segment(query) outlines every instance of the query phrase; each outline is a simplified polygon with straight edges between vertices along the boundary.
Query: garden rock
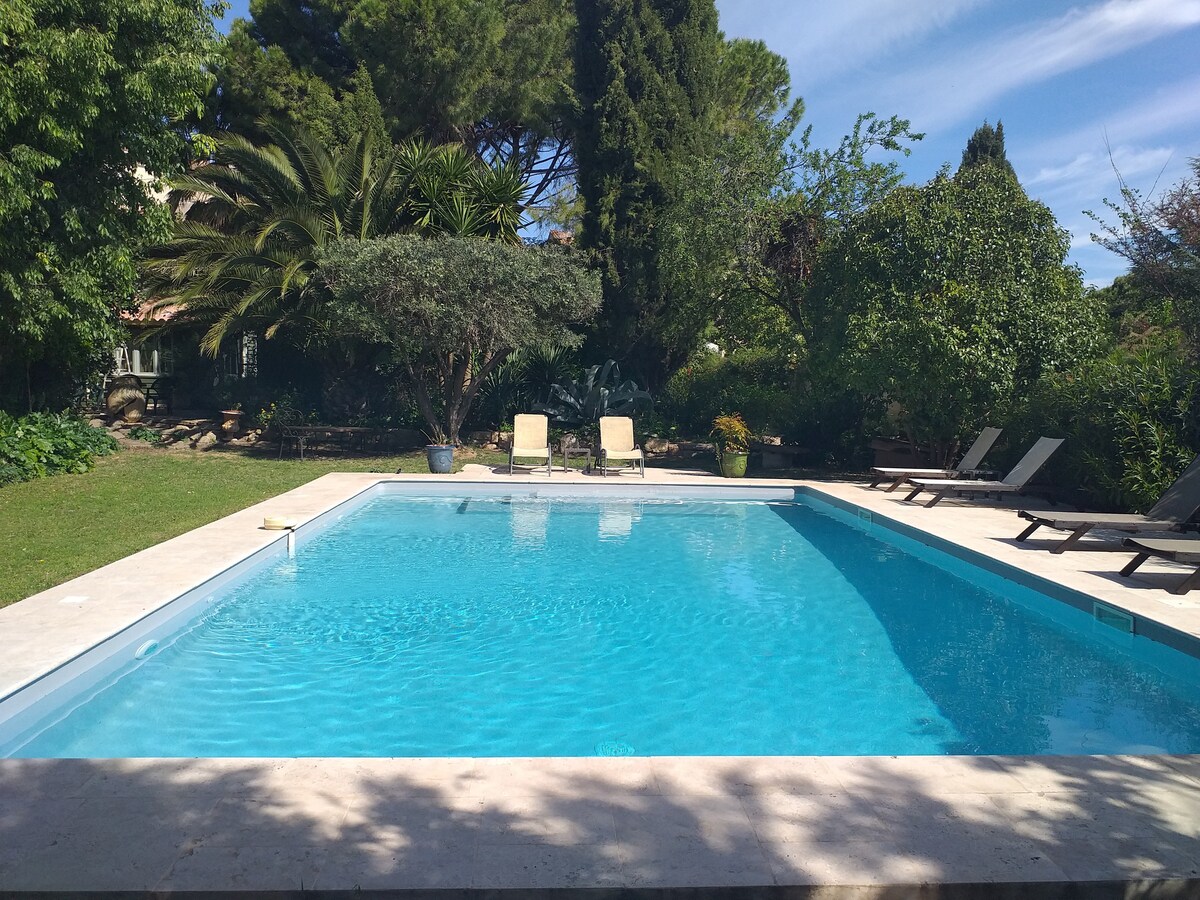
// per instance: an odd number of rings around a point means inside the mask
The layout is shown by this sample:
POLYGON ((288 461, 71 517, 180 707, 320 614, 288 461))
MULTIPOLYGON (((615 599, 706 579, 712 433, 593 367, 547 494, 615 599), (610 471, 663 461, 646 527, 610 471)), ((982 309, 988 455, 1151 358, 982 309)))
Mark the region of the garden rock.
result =
POLYGON ((219 442, 218 436, 213 432, 210 431, 205 433, 195 440, 195 449, 205 450, 209 449, 219 442))

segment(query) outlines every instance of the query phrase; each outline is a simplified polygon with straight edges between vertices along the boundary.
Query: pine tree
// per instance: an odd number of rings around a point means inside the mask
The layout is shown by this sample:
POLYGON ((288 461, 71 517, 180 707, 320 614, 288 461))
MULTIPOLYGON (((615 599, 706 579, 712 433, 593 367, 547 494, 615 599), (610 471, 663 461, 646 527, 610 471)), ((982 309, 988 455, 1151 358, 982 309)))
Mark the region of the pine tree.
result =
POLYGON ((658 328, 668 303, 657 267, 656 222, 673 197, 673 175, 683 163, 706 153, 712 138, 720 39, 713 0, 577 0, 576 91, 580 112, 576 133, 580 193, 585 203, 582 241, 602 259, 605 305, 591 344, 594 354, 613 356, 655 387, 672 364, 658 328))
POLYGON ((995 165, 1014 178, 1018 177, 1006 156, 1003 125, 1000 121, 994 129, 986 120, 971 136, 963 153, 960 171, 984 165, 995 165))

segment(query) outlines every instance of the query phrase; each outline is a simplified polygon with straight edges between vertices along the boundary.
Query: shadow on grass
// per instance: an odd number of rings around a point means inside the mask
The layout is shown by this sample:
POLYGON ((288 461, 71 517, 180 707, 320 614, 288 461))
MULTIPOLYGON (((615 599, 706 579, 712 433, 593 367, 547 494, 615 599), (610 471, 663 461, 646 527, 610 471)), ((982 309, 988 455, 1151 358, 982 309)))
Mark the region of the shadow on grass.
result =
POLYGON ((511 889, 515 894, 569 888, 627 888, 639 893, 662 888, 709 888, 707 896, 785 896, 785 885, 892 885, 888 890, 843 892, 853 897, 1195 897, 1200 817, 1200 766, 1194 758, 863 758, 765 759, 464 760, 8 760, 0 762, 0 895, 24 892, 270 891, 367 892, 389 889, 511 889), (1063 878, 1090 883, 1064 889, 1063 878))

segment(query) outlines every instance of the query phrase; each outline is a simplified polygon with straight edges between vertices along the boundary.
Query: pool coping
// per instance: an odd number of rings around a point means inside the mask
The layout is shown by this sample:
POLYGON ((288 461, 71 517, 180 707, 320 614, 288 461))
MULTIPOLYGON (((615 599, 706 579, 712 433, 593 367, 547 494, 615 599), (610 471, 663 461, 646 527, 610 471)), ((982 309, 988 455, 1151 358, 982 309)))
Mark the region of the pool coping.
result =
MULTIPOLYGON (((998 880, 1061 886, 1082 879, 1034 834, 1026 834, 1003 802, 1042 815, 1064 796, 1102 799, 1118 781, 1126 796, 1161 796, 1187 812, 1162 812, 1174 825, 1143 829, 1159 843, 1144 848, 1138 862, 1115 870, 1097 862, 1094 881, 1120 883, 1143 877, 1161 893, 1173 879, 1193 890, 1200 858, 1195 822, 1200 822, 1200 757, 1142 757, 847 757, 843 758, 729 757, 655 758, 620 770, 642 772, 636 784, 608 783, 597 804, 671 794, 678 804, 695 810, 696 830, 715 815, 714 797, 738 797, 737 829, 760 868, 751 872, 712 869, 694 834, 679 835, 694 858, 690 871, 662 863, 662 877, 651 864, 648 878, 613 878, 610 871, 588 878, 580 874, 581 846, 567 838, 501 846, 535 847, 552 862, 506 875, 503 864, 474 862, 470 883, 429 884, 416 876, 430 866, 405 867, 380 887, 504 888, 745 887, 839 883, 846 888, 845 872, 816 851, 848 860, 861 840, 785 841, 767 837, 802 833, 780 828, 799 798, 821 798, 808 812, 863 788, 861 771, 868 766, 883 784, 911 780, 920 785, 920 798, 952 836, 968 822, 1006 839, 1001 843, 1016 856, 1007 867, 977 866, 978 878, 940 858, 927 865, 862 866, 875 886, 938 881, 947 885, 998 880), (760 787, 771 799, 752 816, 745 799, 750 788, 713 775, 733 767, 743 771, 771 771, 760 787), (801 847, 821 864, 804 871, 795 854, 801 847), (1016 859, 1023 852, 1049 862, 1045 864, 1016 859), (979 816, 981 797, 987 800, 985 815, 979 816)), ((575 475, 501 477, 479 469, 453 477, 334 473, 0 610, 0 631, 11 650, 0 663, 0 698, 38 679, 105 638, 129 628, 184 593, 225 574, 251 556, 284 552, 285 534, 260 530, 263 517, 276 514, 295 517, 298 528, 329 514, 382 482, 445 484, 461 490, 473 485, 518 484, 569 490, 580 485, 611 492, 666 487, 729 488, 730 481, 694 473, 650 469, 646 481, 624 477, 604 480, 575 475), (145 571, 157 571, 149 587, 145 571)), ((1200 604, 1144 588, 1172 567, 1151 568, 1136 588, 1117 585, 1070 554, 1059 557, 1010 544, 1000 536, 1019 530, 1012 510, 947 502, 933 510, 899 503, 896 496, 867 490, 860 484, 757 478, 737 487, 800 489, 846 510, 867 509, 882 524, 908 537, 1002 569, 1002 574, 1063 599, 1089 597, 1135 615, 1144 633, 1172 642, 1200 639, 1200 604)), ((59 824, 58 841, 84 840, 78 812, 113 802, 113 784, 128 784, 115 795, 132 804, 187 774, 254 769, 277 798, 300 789, 270 776, 303 766, 309 785, 345 767, 346 760, 244 760, 76 761, 89 774, 80 784, 64 788, 79 777, 38 776, 37 772, 55 772, 53 761, 0 760, 0 798, 36 783, 34 804, 50 807, 39 818, 59 824), (148 784, 144 773, 155 765, 172 774, 148 784)), ((483 780, 481 799, 490 809, 504 808, 516 791, 526 800, 546 787, 546 777, 565 764, 542 760, 432 762, 438 777, 422 773, 431 761, 387 760, 388 777, 435 781, 451 803, 466 774, 508 765, 507 776, 483 780)), ((176 865, 215 848, 211 836, 181 838, 169 868, 160 874, 144 872, 117 886, 129 890, 170 889, 189 883, 176 865)), ((588 784, 603 783, 621 764, 599 759, 571 761, 576 796, 587 796, 588 784)), ((1116 841, 1116 832, 1104 832, 1095 816, 1074 826, 1080 848, 1116 841)), ((30 874, 0 843, 0 890, 30 874)), ((181 803, 213 807, 199 777, 181 803)), ((240 883, 214 873, 199 889, 232 889, 240 883)), ((526 808, 513 811, 514 821, 544 820, 546 812, 526 808)), ((297 886, 283 877, 261 889, 285 890, 297 886)), ((50 888, 80 890, 92 885, 54 882, 50 888)), ((343 820, 361 799, 338 806, 343 820)), ((328 853, 344 844, 334 840, 321 850, 328 853)), ((0 836, 5 833, 5 818, 0 812, 0 836)))

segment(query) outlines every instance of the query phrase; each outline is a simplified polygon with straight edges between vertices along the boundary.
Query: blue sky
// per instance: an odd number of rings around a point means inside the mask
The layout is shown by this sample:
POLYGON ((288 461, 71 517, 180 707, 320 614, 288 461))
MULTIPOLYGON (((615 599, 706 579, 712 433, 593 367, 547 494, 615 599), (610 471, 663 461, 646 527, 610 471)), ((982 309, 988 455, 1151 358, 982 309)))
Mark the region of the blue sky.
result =
POLYGON ((723 30, 730 36, 760 38, 789 60, 795 93, 804 98, 816 141, 833 144, 852 124, 859 111, 902 116, 927 135, 903 165, 911 181, 927 181, 944 162, 957 166, 969 135, 984 120, 1004 122, 1008 155, 1028 193, 1048 204, 1072 235, 1072 258, 1084 269, 1087 282, 1103 285, 1125 270, 1123 261, 1089 241, 1095 227, 1082 211, 1101 211, 1103 198, 1119 195, 1114 163, 1128 184, 1150 193, 1181 180, 1190 157, 1200 156, 1200 0, 1098 0, 1074 3, 1030 0, 717 0, 723 30))
MULTIPOLYGON (((969 134, 984 120, 1004 122, 1009 157, 1028 193, 1048 204, 1072 235, 1072 258, 1084 269, 1087 282, 1104 285, 1125 269, 1123 261, 1089 241, 1094 226, 1082 211, 1101 210, 1103 198, 1118 196, 1114 163, 1126 181, 1148 193, 1172 185, 1184 175, 1189 157, 1200 156, 1200 0, 1094 0, 1074 3, 1036 0, 716 0, 726 35, 760 38, 789 60, 795 93, 804 98, 816 141, 833 145, 862 111, 904 116, 928 136, 903 163, 909 179, 918 183, 932 177, 943 163, 957 165, 969 134)), ((233 16, 246 15, 247 0, 235 0, 222 30, 233 16)))

